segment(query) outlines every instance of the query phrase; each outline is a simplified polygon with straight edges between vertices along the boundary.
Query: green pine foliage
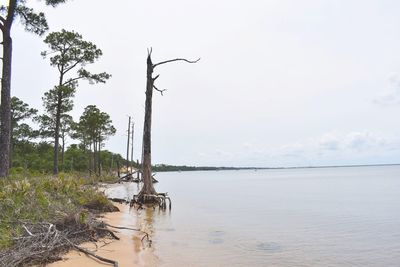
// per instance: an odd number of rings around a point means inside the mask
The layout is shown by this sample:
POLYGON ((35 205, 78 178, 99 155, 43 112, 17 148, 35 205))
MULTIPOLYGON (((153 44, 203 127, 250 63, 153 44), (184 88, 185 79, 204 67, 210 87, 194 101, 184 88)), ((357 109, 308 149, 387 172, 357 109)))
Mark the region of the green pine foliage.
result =
MULTIPOLYGON (((13 164, 13 168, 11 169, 11 173, 16 174, 33 174, 37 175, 42 174, 50 174, 53 169, 53 158, 54 148, 52 144, 45 142, 36 143, 32 142, 19 142, 14 145, 13 164)), ((92 152, 82 148, 82 147, 73 143, 65 152, 65 157, 64 164, 60 166, 60 170, 67 173, 74 173, 89 174, 89 165, 93 163, 89 162, 92 158, 92 152)), ((116 173, 117 169, 117 162, 119 162, 120 166, 126 165, 126 160, 119 154, 118 154, 105 150, 100 152, 100 157, 103 175, 111 175, 116 173)))

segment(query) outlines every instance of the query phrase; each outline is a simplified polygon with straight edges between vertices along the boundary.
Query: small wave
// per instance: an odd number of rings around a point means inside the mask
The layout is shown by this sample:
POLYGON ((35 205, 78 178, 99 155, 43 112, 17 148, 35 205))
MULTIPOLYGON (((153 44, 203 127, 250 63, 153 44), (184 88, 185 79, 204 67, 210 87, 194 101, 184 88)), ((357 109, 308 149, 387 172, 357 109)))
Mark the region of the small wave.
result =
POLYGON ((247 253, 262 252, 268 252, 272 253, 274 252, 278 252, 282 250, 282 246, 278 243, 274 242, 270 242, 262 241, 264 242, 252 240, 240 240, 236 245, 236 247, 242 251, 247 253))
POLYGON ((226 231, 217 230, 209 232, 209 236, 214 237, 220 237, 225 235, 227 233, 225 232, 226 231))
POLYGON ((277 251, 281 251, 281 245, 275 242, 260 242, 256 244, 256 246, 257 250, 266 251, 276 252, 277 251))
POLYGON ((213 238, 215 239, 210 239, 209 242, 211 244, 220 244, 224 243, 224 240, 221 238, 213 238))

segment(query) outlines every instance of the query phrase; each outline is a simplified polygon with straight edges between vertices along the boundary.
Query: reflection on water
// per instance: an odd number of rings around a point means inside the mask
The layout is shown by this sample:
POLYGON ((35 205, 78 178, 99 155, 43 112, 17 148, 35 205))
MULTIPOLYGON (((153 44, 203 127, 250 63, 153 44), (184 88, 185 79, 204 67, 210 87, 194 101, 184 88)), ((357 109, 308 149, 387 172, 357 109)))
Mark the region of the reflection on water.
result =
MULTIPOLYGON (((277 266, 281 267, 296 266, 360 266, 373 267, 378 266, 399 267, 400 260, 400 166, 379 167, 306 169, 251 171, 187 172, 177 173, 158 173, 157 191, 168 192, 174 203, 172 212, 149 209, 141 211, 139 221, 152 235, 154 251, 161 261, 160 266, 277 266)), ((124 193, 132 194, 130 190, 125 189, 124 193)))

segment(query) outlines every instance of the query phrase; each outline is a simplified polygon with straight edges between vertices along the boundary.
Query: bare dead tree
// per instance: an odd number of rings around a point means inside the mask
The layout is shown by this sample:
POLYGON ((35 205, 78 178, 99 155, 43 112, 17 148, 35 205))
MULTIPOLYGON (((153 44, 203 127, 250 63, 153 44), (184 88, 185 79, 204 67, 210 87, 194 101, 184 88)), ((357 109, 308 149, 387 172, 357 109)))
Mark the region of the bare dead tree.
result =
POLYGON ((184 58, 180 58, 172 59, 153 64, 151 57, 152 49, 148 50, 147 63, 147 78, 146 89, 145 112, 143 135, 142 164, 143 168, 142 173, 143 186, 137 197, 138 201, 142 203, 159 203, 159 198, 155 189, 153 185, 153 181, 151 165, 151 131, 152 109, 152 102, 153 90, 158 91, 162 96, 166 89, 160 89, 153 83, 158 79, 160 75, 153 76, 154 69, 159 66, 169 63, 180 61, 188 63, 197 63, 200 59, 192 61, 184 58))

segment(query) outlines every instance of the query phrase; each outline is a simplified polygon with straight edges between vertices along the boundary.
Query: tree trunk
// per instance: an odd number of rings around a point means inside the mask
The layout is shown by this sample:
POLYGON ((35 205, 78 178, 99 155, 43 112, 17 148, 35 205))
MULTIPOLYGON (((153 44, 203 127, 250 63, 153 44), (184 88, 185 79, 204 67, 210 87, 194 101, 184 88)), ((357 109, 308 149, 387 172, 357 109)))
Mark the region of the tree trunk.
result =
MULTIPOLYGON (((84 149, 84 154, 86 155, 87 159, 87 168, 89 171, 89 175, 91 174, 90 171, 91 156, 90 155, 90 142, 88 143, 85 142, 87 141, 84 141, 84 145, 83 143, 84 149)), ((84 136, 83 140, 87 140, 86 139, 86 136, 84 136)))
POLYGON ((117 160, 117 175, 119 179, 120 177, 120 167, 119 160, 117 160))
MULTIPOLYGON (((58 96, 58 101, 56 111, 56 123, 55 127, 54 146, 54 156, 53 169, 53 173, 54 175, 58 175, 59 171, 58 165, 59 157, 59 144, 60 130, 61 110, 62 101, 61 88, 59 88, 58 96)), ((60 84, 62 84, 62 78, 60 78, 60 84)))
POLYGON ((10 159, 11 128, 11 79, 12 57, 12 41, 9 30, 5 30, 3 33, 3 64, 1 88, 1 106, 0 111, 1 115, 0 136, 0 177, 5 177, 9 175, 10 159))
POLYGON ((112 154, 111 157, 110 169, 109 172, 112 173, 113 169, 114 154, 112 154))
POLYGON ((13 154, 15 143, 16 142, 13 137, 13 128, 12 123, 11 121, 10 134, 10 143, 9 160, 9 169, 11 169, 13 164, 12 165, 13 154))
POLYGON ((157 88, 154 84, 155 80, 160 76, 158 75, 153 78, 153 72, 155 67, 168 63, 173 62, 180 61, 184 61, 188 63, 197 63, 200 59, 193 61, 188 60, 183 58, 179 58, 163 61, 153 65, 151 58, 151 50, 152 49, 148 50, 147 65, 147 78, 146 89, 145 112, 144 125, 143 129, 142 162, 142 176, 143 186, 139 194, 135 197, 139 203, 160 203, 157 193, 153 185, 152 169, 151 164, 151 131, 152 109, 152 103, 153 89, 161 93, 161 96, 165 90, 161 90, 157 88))
POLYGON ((11 85, 12 63, 12 48, 11 27, 13 23, 17 0, 10 0, 8 7, 7 17, 1 28, 3 40, 2 76, 1 85, 0 123, 0 177, 5 177, 9 175, 10 159, 11 127, 11 85))
POLYGON ((139 160, 137 160, 137 173, 136 171, 137 175, 137 179, 140 180, 140 169, 141 171, 139 160))
POLYGON ((143 165, 142 174, 143 186, 139 194, 139 197, 145 194, 152 195, 156 194, 156 190, 154 188, 152 179, 151 158, 151 130, 152 108, 152 100, 154 80, 152 76, 153 72, 153 65, 151 59, 151 54, 149 53, 147 60, 147 79, 146 90, 145 113, 144 123, 143 138, 143 165))
POLYGON ((98 173, 100 177, 102 172, 101 167, 101 143, 100 136, 97 138, 99 138, 98 145, 98 173))
POLYGON ((93 163, 92 167, 91 167, 95 174, 96 174, 97 164, 97 145, 96 141, 93 141, 93 163))
POLYGON ((65 146, 65 132, 63 132, 62 135, 62 146, 61 157, 61 161, 62 167, 64 170, 64 162, 65 146))

